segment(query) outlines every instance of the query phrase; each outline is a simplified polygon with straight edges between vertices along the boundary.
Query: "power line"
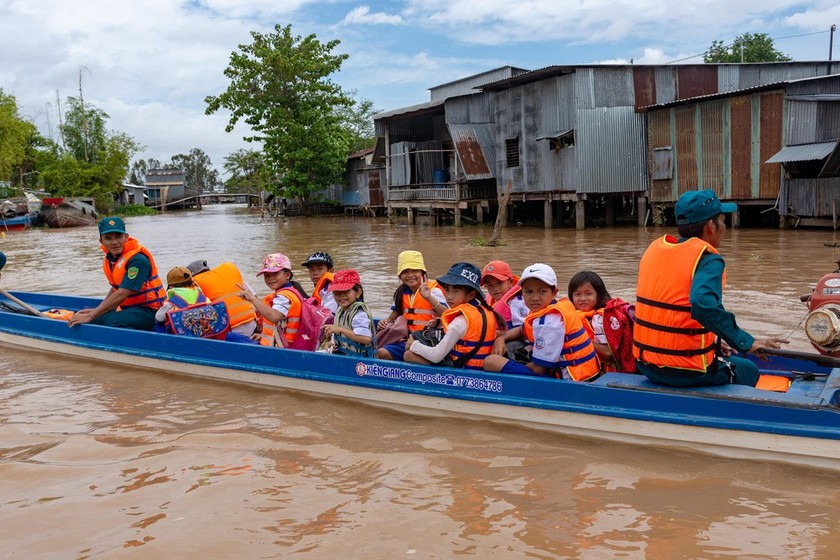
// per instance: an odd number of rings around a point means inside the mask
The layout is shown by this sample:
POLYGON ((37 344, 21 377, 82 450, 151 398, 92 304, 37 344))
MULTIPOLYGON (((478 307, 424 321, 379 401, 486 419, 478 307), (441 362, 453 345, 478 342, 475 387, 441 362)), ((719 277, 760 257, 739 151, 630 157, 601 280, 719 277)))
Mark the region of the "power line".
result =
MULTIPOLYGON (((817 31, 819 32, 814 32, 788 36, 774 38, 770 38, 773 42, 780 40, 816 35, 830 33, 830 31, 817 31)), ((678 59, 665 63, 666 64, 673 64, 684 61, 704 56, 709 51, 705 51, 702 53, 678 59)), ((732 43, 724 46, 724 48, 730 48, 735 46, 736 42, 732 43)))

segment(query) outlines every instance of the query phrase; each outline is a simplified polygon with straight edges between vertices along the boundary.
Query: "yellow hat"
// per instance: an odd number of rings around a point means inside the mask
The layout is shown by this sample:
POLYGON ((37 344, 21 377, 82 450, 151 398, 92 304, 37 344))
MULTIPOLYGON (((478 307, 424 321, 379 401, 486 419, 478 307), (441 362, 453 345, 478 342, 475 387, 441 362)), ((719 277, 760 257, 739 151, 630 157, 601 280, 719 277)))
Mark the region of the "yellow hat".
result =
POLYGON ((421 270, 426 273, 426 268, 422 254, 418 251, 409 250, 401 252, 398 256, 397 274, 398 276, 404 271, 408 269, 421 270))

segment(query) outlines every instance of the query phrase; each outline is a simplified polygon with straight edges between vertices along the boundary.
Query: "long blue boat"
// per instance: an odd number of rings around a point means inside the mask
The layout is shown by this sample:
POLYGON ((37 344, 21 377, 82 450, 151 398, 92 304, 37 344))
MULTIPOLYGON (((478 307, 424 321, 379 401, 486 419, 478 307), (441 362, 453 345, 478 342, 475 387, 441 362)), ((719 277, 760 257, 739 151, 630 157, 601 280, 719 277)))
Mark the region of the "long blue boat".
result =
POLYGON ((789 377, 793 382, 785 394, 738 386, 677 389, 654 385, 638 374, 608 373, 590 383, 473 371, 238 344, 207 339, 125 330, 86 324, 70 329, 64 321, 35 316, 30 313, 55 308, 74 310, 96 306, 98 299, 0 290, 0 345, 21 349, 115 364, 119 367, 141 367, 168 373, 278 388, 339 397, 415 413, 475 417, 554 431, 574 436, 681 449, 720 456, 786 463, 840 471, 840 367, 820 364, 819 356, 806 360, 777 357, 758 362, 762 372, 789 377))
POLYGON ((22 231, 34 225, 37 225, 37 215, 27 214, 4 218, 0 217, 0 231, 22 231))

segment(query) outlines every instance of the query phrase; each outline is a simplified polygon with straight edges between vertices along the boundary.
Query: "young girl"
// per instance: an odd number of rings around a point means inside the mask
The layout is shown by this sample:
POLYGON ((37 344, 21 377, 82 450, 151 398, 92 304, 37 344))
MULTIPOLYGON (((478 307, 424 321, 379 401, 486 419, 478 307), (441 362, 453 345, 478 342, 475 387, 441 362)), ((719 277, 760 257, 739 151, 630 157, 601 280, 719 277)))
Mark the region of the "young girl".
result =
POLYGON ((263 261, 263 266, 257 276, 262 275, 265 283, 273 292, 261 299, 249 290, 243 290, 240 296, 254 305, 255 309, 261 317, 262 328, 260 333, 254 335, 260 344, 266 346, 290 346, 296 339, 301 319, 303 297, 296 283, 291 282, 293 277, 290 259, 281 253, 268 254, 263 261))
POLYGON ((618 298, 611 298, 601 277, 592 271, 580 271, 571 278, 568 287, 568 297, 585 320, 584 325, 590 333, 600 360, 605 371, 635 371, 635 361, 622 359, 626 353, 619 348, 630 347, 632 336, 631 322, 628 316, 622 316, 626 311, 626 304, 618 298), (605 322, 609 323, 609 329, 605 331, 605 322))
POLYGON ((327 338, 334 337, 335 347, 335 353, 344 355, 373 357, 375 353, 375 346, 373 342, 373 318, 367 306, 363 300, 363 291, 360 281, 360 277, 357 271, 350 269, 337 271, 329 288, 338 306, 334 324, 324 326, 324 333, 327 338))
MULTIPOLYGON (((423 255, 417 251, 404 251, 399 254, 397 270, 398 276, 402 283, 397 289, 394 295, 394 304, 388 317, 379 321, 376 330, 381 330, 401 315, 406 318, 409 332, 421 330, 435 318, 440 316, 447 308, 445 296, 436 281, 428 281, 423 255)), ((394 360, 402 360, 405 350, 405 341, 385 345, 377 351, 377 356, 381 359, 394 360)))
POLYGON ((503 324, 503 319, 494 312, 484 299, 479 282, 480 276, 479 269, 470 263, 460 262, 454 264, 444 276, 439 277, 437 281, 444 289, 449 307, 441 316, 445 337, 435 346, 427 346, 416 340, 412 340, 409 348, 405 354, 405 361, 425 364, 438 363, 448 356, 454 363, 454 367, 483 370, 484 360, 491 354, 498 326, 503 324))

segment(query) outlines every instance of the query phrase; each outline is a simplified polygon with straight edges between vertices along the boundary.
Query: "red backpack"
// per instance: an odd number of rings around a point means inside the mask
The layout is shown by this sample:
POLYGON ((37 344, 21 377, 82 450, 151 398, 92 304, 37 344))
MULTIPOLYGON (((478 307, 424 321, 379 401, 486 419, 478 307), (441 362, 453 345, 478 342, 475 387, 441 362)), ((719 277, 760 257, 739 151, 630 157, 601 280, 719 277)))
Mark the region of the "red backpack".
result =
POLYGON ((330 310, 320 304, 313 298, 304 299, 294 287, 289 287, 301 300, 301 316, 297 336, 292 343, 288 344, 280 329, 275 329, 275 340, 278 346, 292 349, 313 351, 317 348, 321 341, 324 326, 333 323, 334 317, 330 310))
POLYGON ((633 328, 635 324, 635 306, 626 302, 619 298, 614 298, 608 301, 604 309, 603 317, 604 323, 603 327, 605 336, 619 371, 629 373, 637 372, 636 362, 633 356, 633 328))

